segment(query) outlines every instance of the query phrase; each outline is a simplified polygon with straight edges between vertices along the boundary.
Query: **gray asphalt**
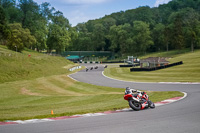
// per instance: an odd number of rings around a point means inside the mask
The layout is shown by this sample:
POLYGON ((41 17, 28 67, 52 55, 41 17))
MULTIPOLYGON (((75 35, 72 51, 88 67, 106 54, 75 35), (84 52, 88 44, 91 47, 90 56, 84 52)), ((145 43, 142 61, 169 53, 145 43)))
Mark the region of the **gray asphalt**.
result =
MULTIPOLYGON (((97 85, 114 87, 123 88, 129 86, 136 89, 151 90, 156 91, 179 91, 186 92, 187 96, 185 99, 169 104, 162 106, 157 107, 154 109, 149 109, 138 111, 131 111, 127 112, 115 113, 107 115, 99 116, 76 118, 49 122, 29 124, 24 124, 10 125, 0 126, 0 133, 131 133, 129 132, 153 133, 200 133, 200 84, 170 84, 148 83, 143 83, 125 82, 114 80, 107 78, 102 75, 102 71, 105 69, 100 65, 98 69, 90 70, 87 72, 83 70, 75 74, 71 75, 71 77, 79 81, 97 85)), ((89 69, 92 65, 91 63, 88 67, 89 69)))

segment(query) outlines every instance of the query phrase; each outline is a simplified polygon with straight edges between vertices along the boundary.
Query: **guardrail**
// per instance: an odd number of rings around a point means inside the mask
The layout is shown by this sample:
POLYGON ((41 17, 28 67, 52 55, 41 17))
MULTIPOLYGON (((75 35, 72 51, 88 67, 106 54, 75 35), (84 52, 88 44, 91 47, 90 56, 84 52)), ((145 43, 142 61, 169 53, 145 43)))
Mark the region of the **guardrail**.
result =
POLYGON ((181 62, 178 62, 170 64, 163 66, 156 67, 150 68, 130 68, 131 73, 132 72, 137 71, 153 71, 162 69, 174 66, 183 64, 183 61, 179 61, 181 62))
POLYGON ((70 68, 69 71, 73 71, 77 69, 80 69, 82 67, 80 66, 75 66, 77 67, 70 68))
POLYGON ((119 67, 131 67, 140 66, 140 64, 133 64, 135 65, 131 64, 129 65, 119 65, 119 67))
POLYGON ((102 63, 124 63, 124 61, 102 61, 102 63))

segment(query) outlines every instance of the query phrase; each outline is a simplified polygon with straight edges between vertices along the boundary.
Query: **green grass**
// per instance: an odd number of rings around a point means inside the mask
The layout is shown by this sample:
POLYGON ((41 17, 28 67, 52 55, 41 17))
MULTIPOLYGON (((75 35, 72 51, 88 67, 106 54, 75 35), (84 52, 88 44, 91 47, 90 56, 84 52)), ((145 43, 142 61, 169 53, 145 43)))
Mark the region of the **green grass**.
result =
MULTIPOLYGON (((52 117, 61 116, 65 115, 66 116, 95 112, 101 112, 103 111, 120 109, 128 107, 128 103, 123 98, 124 93, 124 89, 116 88, 104 87, 86 84, 86 83, 77 82, 69 78, 65 75, 56 75, 58 76, 53 76, 38 78, 39 79, 10 82, 0 84, 0 121, 9 120, 20 120, 28 119, 52 117), (54 115, 51 115, 51 110, 54 110, 54 115)), ((179 96, 183 96, 183 94, 179 92, 147 92, 153 102, 161 101, 165 99, 179 96)))
POLYGON ((155 71, 145 72, 130 72, 130 68, 120 68, 119 65, 114 65, 110 66, 105 70, 104 74, 110 77, 118 79, 130 81, 145 82, 200 82, 200 50, 198 50, 194 52, 181 53, 177 51, 168 52, 152 54, 148 56, 142 57, 140 58, 153 57, 168 57, 171 64, 172 63, 182 61, 183 61, 183 64, 181 65, 176 66, 168 68, 155 71))
MULTIPOLYGON (((3 46, 0 46, 0 115, 0 121, 13 120, 21 120, 37 118, 44 118, 62 116, 68 116, 76 114, 81 114, 94 112, 98 112, 110 110, 114 110, 128 107, 128 103, 123 99, 124 89, 116 88, 104 87, 86 84, 86 83, 77 82, 67 77, 67 75, 71 73, 68 69, 77 65, 61 57, 56 57, 44 55, 33 51, 27 50, 22 53, 16 53, 7 49, 3 46), (51 115, 51 110, 54 110, 54 115, 51 115), (31 53, 31 57, 27 56, 31 53)), ((161 101, 165 99, 179 96, 183 96, 183 94, 179 92, 147 92, 153 102, 161 101)))
POLYGON ((49 56, 49 55, 39 53, 34 51, 28 50, 24 51, 21 53, 17 53, 13 51, 6 49, 6 47, 0 45, 0 74, 1 72, 0 79, 0 83, 22 80, 35 79, 35 78, 48 76, 60 74, 64 74, 69 73, 68 69, 74 66, 76 66, 77 65, 69 61, 62 57, 49 56), (27 55, 31 55, 30 57, 27 55))

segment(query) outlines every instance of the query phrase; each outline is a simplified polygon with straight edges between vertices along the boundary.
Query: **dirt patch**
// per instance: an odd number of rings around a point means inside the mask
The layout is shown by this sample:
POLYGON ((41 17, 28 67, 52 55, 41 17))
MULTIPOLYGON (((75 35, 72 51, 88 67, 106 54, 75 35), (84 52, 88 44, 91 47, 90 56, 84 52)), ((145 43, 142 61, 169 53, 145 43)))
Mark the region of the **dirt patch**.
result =
POLYGON ((39 93, 36 93, 32 92, 24 87, 22 88, 21 89, 21 94, 25 95, 38 96, 45 96, 39 93))

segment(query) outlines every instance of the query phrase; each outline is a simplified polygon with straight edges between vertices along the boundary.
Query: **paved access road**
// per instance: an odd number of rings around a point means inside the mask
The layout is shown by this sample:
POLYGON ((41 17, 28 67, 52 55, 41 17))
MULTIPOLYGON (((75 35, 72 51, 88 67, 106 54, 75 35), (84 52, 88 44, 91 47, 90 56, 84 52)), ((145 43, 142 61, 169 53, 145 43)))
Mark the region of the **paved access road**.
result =
MULTIPOLYGON (((102 75, 103 66, 99 66, 99 69, 90 70, 87 72, 84 70, 70 76, 79 81, 98 85, 105 86, 124 88, 128 86, 138 89, 157 91, 182 91, 187 93, 187 97, 183 100, 166 105, 158 107, 154 109, 150 109, 139 111, 131 111, 127 112, 115 113, 107 115, 90 117, 75 118, 71 119, 61 120, 49 122, 29 124, 25 124, 11 125, 0 126, 0 133, 128 133, 132 132, 151 133, 200 133, 200 84, 171 84, 149 83, 141 83, 125 82, 114 80, 107 78, 102 75)), ((91 64, 87 67, 90 68, 91 64)))

